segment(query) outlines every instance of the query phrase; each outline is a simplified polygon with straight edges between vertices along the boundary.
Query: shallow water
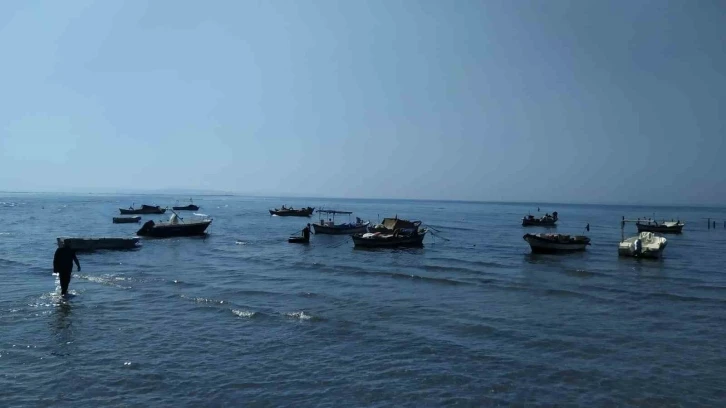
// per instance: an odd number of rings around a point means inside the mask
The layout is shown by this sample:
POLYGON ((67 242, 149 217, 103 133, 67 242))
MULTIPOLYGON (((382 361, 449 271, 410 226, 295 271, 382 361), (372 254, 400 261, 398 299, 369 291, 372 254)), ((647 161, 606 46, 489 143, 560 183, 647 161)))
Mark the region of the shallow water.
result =
POLYGON ((55 237, 65 235, 132 235, 141 224, 111 224, 111 217, 132 203, 174 205, 175 196, 98 196, 4 194, 0 196, 0 273, 3 291, 0 301, 0 400, 6 405, 86 405, 433 406, 444 405, 477 406, 524 404, 599 406, 722 406, 726 396, 726 277, 723 266, 726 229, 707 230, 705 217, 726 218, 724 209, 559 205, 541 209, 560 212, 559 233, 581 234, 588 222, 593 245, 584 253, 565 255, 531 255, 522 234, 544 230, 518 226, 522 215, 537 208, 531 205, 412 201, 198 197, 194 202, 215 219, 207 238, 144 240, 141 250, 79 254, 83 272, 73 274, 70 299, 60 299, 57 279, 51 274, 55 237), (326 206, 353 211, 360 218, 374 220, 392 215, 421 220, 441 232, 427 238, 423 249, 356 251, 348 237, 314 236, 309 246, 286 244, 285 237, 303 228, 307 219, 270 217, 266 209, 282 204, 326 206), (656 261, 617 258, 620 216, 661 217, 677 217, 688 222, 682 235, 670 236, 664 259, 656 261))

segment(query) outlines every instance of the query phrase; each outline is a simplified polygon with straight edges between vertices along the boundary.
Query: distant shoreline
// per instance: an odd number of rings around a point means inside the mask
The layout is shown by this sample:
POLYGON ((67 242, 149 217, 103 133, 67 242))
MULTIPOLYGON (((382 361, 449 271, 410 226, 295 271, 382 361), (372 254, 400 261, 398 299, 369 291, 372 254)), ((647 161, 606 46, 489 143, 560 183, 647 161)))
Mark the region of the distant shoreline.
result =
POLYGON ((85 193, 73 192, 43 192, 21 191, 4 191, 0 190, 0 194, 35 195, 94 196, 111 196, 115 197, 134 196, 142 196, 205 197, 233 197, 284 200, 310 200, 357 201, 369 201, 428 202, 451 203, 509 205, 526 205, 536 207, 598 206, 605 207, 630 207, 653 208, 698 208, 722 210, 726 210, 726 204, 721 205, 715 204, 671 204, 639 203, 635 204, 621 203, 598 203, 576 202, 566 203, 558 202, 512 201, 437 199, 415 198, 400 198, 326 197, 283 195, 270 195, 223 192, 189 192, 119 192, 115 193, 107 192, 89 192, 85 193))

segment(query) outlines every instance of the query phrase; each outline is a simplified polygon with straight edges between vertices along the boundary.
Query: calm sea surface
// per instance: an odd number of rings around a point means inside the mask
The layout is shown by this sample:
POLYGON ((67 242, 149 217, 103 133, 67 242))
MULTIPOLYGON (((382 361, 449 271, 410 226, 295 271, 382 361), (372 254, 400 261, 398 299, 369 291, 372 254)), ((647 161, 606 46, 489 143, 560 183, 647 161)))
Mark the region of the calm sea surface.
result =
POLYGON ((194 202, 215 219, 206 238, 144 240, 141 250, 79 254, 82 271, 73 275, 71 300, 59 299, 58 279, 50 273, 57 235, 132 236, 139 225, 113 225, 110 218, 133 202, 172 206, 179 197, 0 194, 0 400, 2 406, 346 406, 481 406, 542 405, 613 406, 724 406, 726 400, 726 237, 724 209, 562 205, 541 207, 542 211, 560 213, 559 233, 581 234, 589 221, 593 243, 584 254, 532 256, 522 234, 544 230, 519 226, 522 215, 536 211, 536 205, 406 201, 197 197, 194 202), (309 246, 287 244, 286 237, 303 227, 307 219, 270 217, 266 209, 283 204, 337 207, 373 221, 388 215, 420 220, 441 232, 427 238, 423 249, 356 251, 349 237, 314 235, 309 246), (617 258, 620 216, 652 216, 678 218, 687 222, 683 235, 669 237, 664 259, 655 262, 617 258), (718 217, 720 224, 716 230, 707 230, 705 217, 718 217))

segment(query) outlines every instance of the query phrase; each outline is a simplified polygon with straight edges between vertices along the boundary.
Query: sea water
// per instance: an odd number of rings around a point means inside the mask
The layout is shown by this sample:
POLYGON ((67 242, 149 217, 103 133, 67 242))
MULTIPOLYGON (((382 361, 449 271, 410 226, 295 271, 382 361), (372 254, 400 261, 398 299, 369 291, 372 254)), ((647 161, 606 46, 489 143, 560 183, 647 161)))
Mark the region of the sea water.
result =
MULTIPOLYGON (((707 230, 705 218, 726 219, 725 210, 709 208, 563 205, 520 204, 375 200, 285 199, 214 196, 194 197, 200 212, 215 218, 206 238, 144 239, 140 250, 79 254, 82 272, 74 272, 69 299, 59 297, 58 277, 51 274, 57 236, 132 236, 141 224, 113 224, 110 219, 132 203, 172 206, 179 197, 21 194, 0 194, 0 400, 3 406, 47 406, 79 404, 86 406, 484 406, 535 405, 624 406, 722 406, 726 401, 726 276, 724 269, 726 234, 722 224, 707 230), (356 250, 349 237, 316 235, 307 246, 285 242, 315 218, 269 217, 268 209, 282 205, 337 208, 374 222, 389 216, 422 220, 432 231, 419 249, 356 250), (663 259, 655 261, 617 257, 621 217, 648 217, 685 220, 682 235, 669 235, 663 259), (533 255, 522 234, 546 231, 590 236, 593 244, 585 252, 562 255, 533 255), (556 229, 522 228, 522 215, 558 211, 560 220, 556 229)), ((142 221, 168 219, 168 214, 145 216, 142 221)), ((633 225, 626 227, 626 237, 637 234, 633 225)))

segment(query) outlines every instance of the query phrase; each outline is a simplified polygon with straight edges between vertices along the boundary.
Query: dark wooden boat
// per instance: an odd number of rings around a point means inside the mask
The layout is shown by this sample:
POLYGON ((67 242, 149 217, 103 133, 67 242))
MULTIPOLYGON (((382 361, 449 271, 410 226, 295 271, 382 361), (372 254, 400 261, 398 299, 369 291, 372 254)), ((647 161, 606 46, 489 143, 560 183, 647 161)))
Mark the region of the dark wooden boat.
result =
POLYGON ((141 216, 133 216, 129 217, 113 217, 113 223, 137 223, 141 220, 141 216))
POLYGON ((320 214, 320 219, 318 223, 314 223, 312 224, 315 234, 342 235, 350 235, 358 233, 364 233, 368 231, 368 226, 371 222, 364 222, 357 218, 355 223, 348 222, 348 223, 335 224, 335 218, 336 214, 345 214, 349 215, 353 212, 334 210, 320 210, 316 211, 320 214), (331 216, 330 220, 326 222, 323 214, 331 216))
POLYGON ((354 247, 361 248, 388 248, 411 247, 422 247, 427 230, 425 229, 418 229, 408 232, 401 232, 398 230, 392 234, 376 232, 372 233, 361 233, 352 235, 354 247))
POLYGON ((175 222, 162 222, 158 224, 151 220, 146 222, 136 233, 140 236, 162 238, 174 237, 195 236, 205 235, 207 227, 213 222, 210 218, 201 220, 173 223, 175 222))
POLYGON ((381 223, 367 229, 371 232, 377 232, 391 234, 396 230, 416 230, 421 226, 421 221, 413 221, 396 218, 384 218, 381 223))
POLYGON ((270 215, 283 216, 291 216, 306 217, 310 217, 314 211, 314 207, 308 207, 300 209, 286 208, 283 207, 282 209, 269 210, 270 215))
POLYGON ((198 211, 200 207, 196 205, 195 206, 190 198, 190 204, 185 206, 173 206, 172 209, 176 211, 198 211))
POLYGON ((533 253, 554 253, 561 252, 584 251, 590 243, 590 238, 583 236, 573 236, 562 234, 524 234, 523 239, 529 243, 533 253))
POLYGON ((536 218, 532 215, 529 215, 522 218, 522 226, 540 226, 551 227, 555 226, 558 219, 558 214, 556 211, 551 215, 548 214, 540 218, 536 218))
POLYGON ((680 234, 685 224, 679 221, 663 222, 659 223, 654 220, 649 219, 645 220, 637 220, 636 225, 638 232, 644 232, 667 233, 680 234))
POLYGON ((134 208, 133 206, 128 209, 119 208, 119 210, 122 215, 145 214, 164 214, 167 210, 159 206, 155 206, 143 205, 141 208, 134 208))
POLYGON ((292 236, 288 238, 288 243, 308 244, 309 242, 309 237, 299 236, 292 236))
POLYGON ((57 237, 57 243, 59 247, 67 246, 74 250, 79 251, 111 250, 125 250, 138 248, 139 241, 139 237, 132 237, 128 238, 124 237, 120 238, 116 237, 57 237))

